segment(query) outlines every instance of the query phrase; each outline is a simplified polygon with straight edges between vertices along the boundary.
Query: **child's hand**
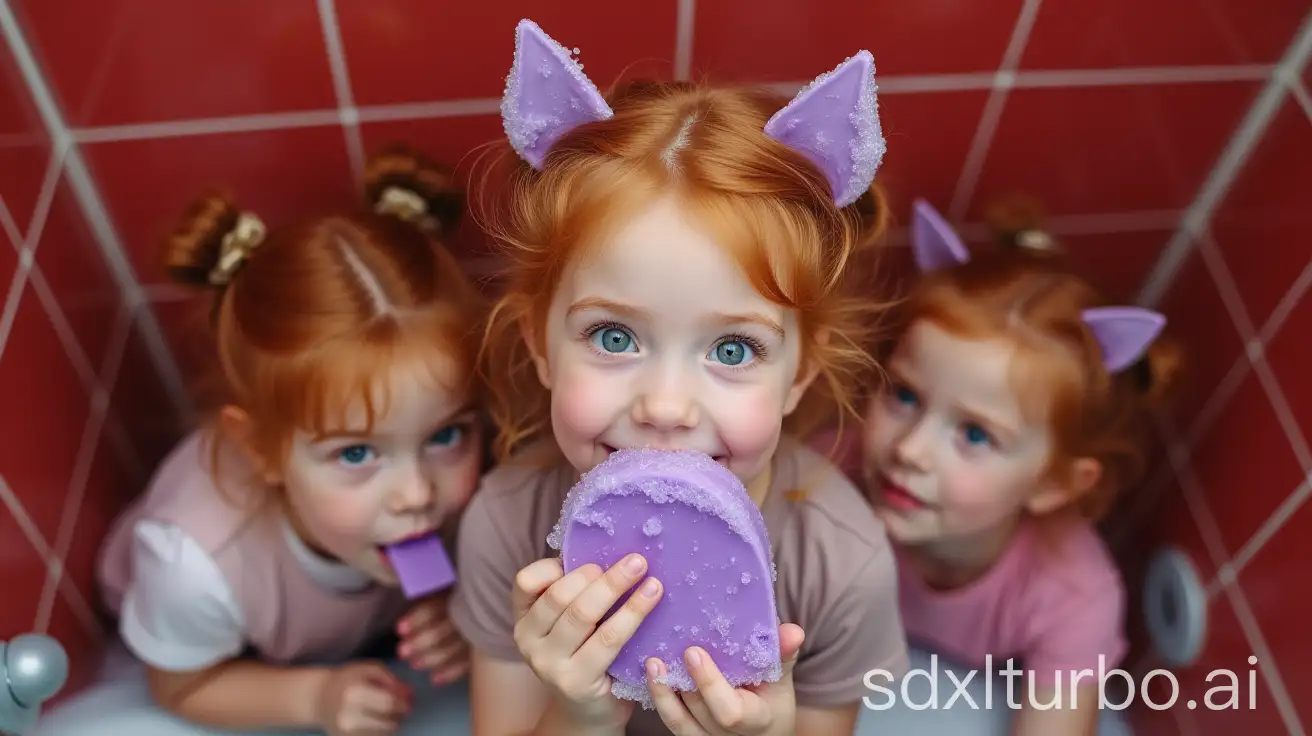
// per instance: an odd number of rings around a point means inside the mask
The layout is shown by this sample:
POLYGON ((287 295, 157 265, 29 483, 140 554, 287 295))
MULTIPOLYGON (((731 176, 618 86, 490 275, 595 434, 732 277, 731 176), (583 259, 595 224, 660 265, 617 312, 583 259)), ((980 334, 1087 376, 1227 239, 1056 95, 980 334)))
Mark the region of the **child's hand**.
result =
POLYGON ((659 599, 663 588, 655 578, 648 578, 600 628, 596 624, 646 572, 646 560, 633 553, 603 573, 596 564, 588 564, 565 575, 559 559, 542 559, 522 569, 516 578, 513 598, 516 616, 515 641, 523 657, 540 680, 548 686, 569 717, 582 726, 622 727, 632 713, 633 703, 616 699, 611 693, 611 679, 606 671, 659 599))
POLYGON ((694 692, 678 693, 654 679, 667 673, 660 659, 652 658, 647 663, 648 684, 656 708, 666 726, 677 736, 694 736, 736 734, 743 736, 773 736, 794 733, 796 712, 792 673, 804 635, 801 628, 791 623, 780 626, 781 655, 783 659, 783 676, 776 682, 736 689, 730 686, 705 650, 694 646, 685 651, 685 664, 698 689, 694 692))
POLYGON ((336 668, 329 673, 320 689, 316 710, 319 724, 329 736, 383 736, 397 732, 402 719, 410 712, 410 689, 382 664, 374 662, 359 662, 336 668))
POLYGON ((454 682, 466 674, 470 665, 470 651, 467 643, 456 630, 448 615, 447 598, 434 596, 421 600, 397 623, 397 633, 400 638, 398 656, 407 661, 413 669, 430 672, 430 682, 440 685, 454 682))

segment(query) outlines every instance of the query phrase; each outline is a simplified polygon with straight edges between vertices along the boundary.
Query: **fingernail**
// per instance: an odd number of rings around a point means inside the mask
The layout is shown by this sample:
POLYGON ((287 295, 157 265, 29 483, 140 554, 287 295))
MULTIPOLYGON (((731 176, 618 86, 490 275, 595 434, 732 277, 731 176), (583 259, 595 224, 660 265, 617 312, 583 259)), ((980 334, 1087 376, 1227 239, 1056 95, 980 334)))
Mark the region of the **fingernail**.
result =
POLYGON ((410 651, 411 647, 406 644, 402 644, 398 649, 399 656, 403 659, 408 659, 410 655, 410 651))
POLYGON ((644 563, 642 557, 636 554, 632 554, 625 559, 624 565, 624 569, 631 574, 638 574, 642 572, 644 567, 644 563))
POLYGON ((648 676, 653 679, 659 677, 660 673, 660 666, 658 660, 651 658, 646 664, 646 671, 648 676))
POLYGON ((659 582, 654 578, 647 578, 640 587, 640 591, 642 595, 648 598, 653 598, 658 595, 660 588, 659 582))
POLYGON ((701 667, 702 659, 698 648, 690 648, 687 653, 687 659, 690 667, 701 667))

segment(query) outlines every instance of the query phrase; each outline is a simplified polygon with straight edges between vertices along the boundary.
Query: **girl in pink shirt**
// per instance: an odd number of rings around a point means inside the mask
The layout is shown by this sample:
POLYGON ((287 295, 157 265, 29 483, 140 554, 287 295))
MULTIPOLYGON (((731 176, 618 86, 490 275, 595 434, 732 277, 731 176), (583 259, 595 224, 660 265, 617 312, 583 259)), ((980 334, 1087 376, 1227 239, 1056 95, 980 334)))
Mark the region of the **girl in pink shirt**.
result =
MULTIPOLYGON (((469 664, 468 648, 448 621, 444 597, 407 603, 382 547, 409 537, 452 528, 483 470, 474 362, 485 311, 476 291, 432 235, 461 198, 447 176, 399 150, 371 160, 366 187, 374 212, 321 217, 270 229, 219 195, 198 199, 165 242, 165 264, 176 279, 212 291, 212 325, 224 386, 223 405, 212 423, 189 436, 162 462, 146 492, 114 523, 98 571, 107 604, 117 615, 123 641, 146 666, 151 693, 160 707, 198 725, 237 730, 315 728, 334 736, 393 734, 410 707, 408 687, 379 662, 350 662, 371 639, 398 628, 401 658, 439 683, 458 679, 469 664)), ((114 731, 100 722, 91 733, 114 731)))
POLYGON ((1015 245, 973 257, 950 227, 924 202, 916 203, 913 250, 923 276, 901 306, 893 326, 893 351, 885 366, 889 379, 868 406, 859 473, 898 553, 900 609, 910 641, 982 669, 991 654, 994 677, 1012 661, 1024 674, 1014 676, 1010 707, 996 693, 993 708, 1015 708, 1014 733, 1038 736, 1091 733, 1098 718, 1098 673, 1117 667, 1125 651, 1122 627, 1125 593, 1113 560, 1092 526, 1119 490, 1141 478, 1150 436, 1149 410, 1170 385, 1179 357, 1159 336, 1165 318, 1146 309, 1108 306, 1088 284, 1066 269, 1043 233, 1022 230, 1015 245))

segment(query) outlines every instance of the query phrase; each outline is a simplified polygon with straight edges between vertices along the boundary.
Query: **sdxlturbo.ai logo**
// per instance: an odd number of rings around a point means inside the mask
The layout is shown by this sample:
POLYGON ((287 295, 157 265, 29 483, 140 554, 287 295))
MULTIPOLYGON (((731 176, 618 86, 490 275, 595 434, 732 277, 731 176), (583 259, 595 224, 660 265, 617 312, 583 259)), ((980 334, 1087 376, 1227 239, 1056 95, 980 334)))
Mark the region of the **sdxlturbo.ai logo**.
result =
MULTIPOLYGON (((1005 708, 1020 709, 1022 704, 1017 698, 1017 677, 1021 676, 1021 685, 1029 700, 1024 705, 1039 710, 1078 708, 1081 687, 1096 685, 1099 709, 1123 710, 1131 706, 1137 697, 1152 710, 1165 710, 1174 706, 1179 698, 1179 684, 1173 672, 1162 669, 1151 670, 1137 686, 1131 673, 1119 668, 1107 669, 1105 657, 1100 655, 1098 671, 1084 670, 1054 671, 1052 678, 1038 679, 1034 671, 1014 668, 1014 659, 1006 660, 1006 668, 994 672, 992 655, 987 656, 984 670, 966 670, 964 678, 958 675, 961 670, 946 667, 940 672, 937 654, 930 656, 930 669, 913 668, 899 680, 885 669, 868 670, 863 679, 865 686, 883 698, 863 697, 865 708, 878 711, 893 709, 899 704, 911 710, 946 709, 957 707, 991 710, 994 706, 994 689, 1003 689, 999 677, 1005 682, 1005 708), (1127 685, 1124 697, 1118 702, 1108 698, 1108 683, 1117 677, 1127 685), (1156 700, 1151 697, 1150 684, 1163 677, 1169 690, 1169 698, 1156 700), (927 697, 917 698, 909 687, 918 679, 926 680, 929 692, 927 697), (950 685, 953 691, 946 702, 940 702, 940 684, 950 685), (897 690, 881 685, 880 681, 890 684, 899 682, 897 690), (983 705, 975 701, 982 684, 983 705), (970 686, 977 675, 981 675, 982 683, 970 686), (945 675, 949 683, 942 683, 941 674, 945 675)), ((1241 679, 1233 670, 1217 669, 1208 673, 1204 681, 1217 684, 1207 690, 1202 703, 1209 710, 1241 709, 1241 679)), ((1247 709, 1256 709, 1256 669, 1247 671, 1247 709)), ((1184 705, 1192 711, 1200 704, 1190 698, 1184 705)), ((1258 657, 1250 656, 1247 664, 1256 666, 1258 657)))

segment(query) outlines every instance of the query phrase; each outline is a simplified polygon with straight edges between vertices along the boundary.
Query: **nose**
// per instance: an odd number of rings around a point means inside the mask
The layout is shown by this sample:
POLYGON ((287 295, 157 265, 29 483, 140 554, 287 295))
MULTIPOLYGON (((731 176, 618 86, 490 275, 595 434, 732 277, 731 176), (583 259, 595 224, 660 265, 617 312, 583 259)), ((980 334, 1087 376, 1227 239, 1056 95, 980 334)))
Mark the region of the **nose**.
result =
POLYGON ((928 421, 920 420, 909 425, 894 446, 895 459, 899 464, 917 471, 925 471, 928 467, 931 443, 931 429, 928 421))
POLYGON ((390 497, 389 510, 393 513, 399 515, 428 513, 432 511, 436 501, 436 485, 421 463, 414 463, 398 477, 390 497))
POLYGON ((695 428, 699 419, 698 405, 689 382, 679 371, 666 369, 660 371, 641 387, 632 405, 632 417, 635 424, 659 431, 669 431, 695 428))

